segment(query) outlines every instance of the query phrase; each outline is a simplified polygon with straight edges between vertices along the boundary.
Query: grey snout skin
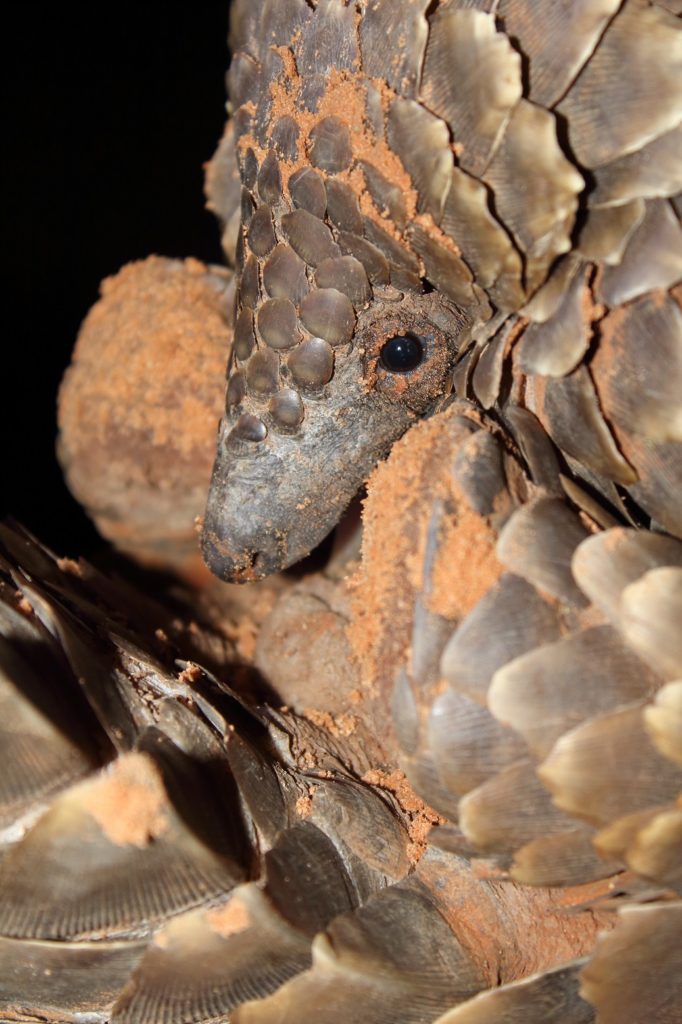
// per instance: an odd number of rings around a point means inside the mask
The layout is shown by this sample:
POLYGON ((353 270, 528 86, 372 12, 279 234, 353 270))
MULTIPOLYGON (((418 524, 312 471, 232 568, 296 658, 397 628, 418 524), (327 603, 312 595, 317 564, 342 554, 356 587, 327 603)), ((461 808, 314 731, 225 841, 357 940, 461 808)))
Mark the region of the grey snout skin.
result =
POLYGON ((296 434, 288 435, 270 430, 263 441, 238 440, 231 432, 232 424, 225 419, 221 424, 202 537, 203 556, 212 573, 229 582, 251 582, 288 567, 307 555, 332 529, 379 459, 383 457, 415 418, 406 407, 382 400, 377 394, 367 394, 357 387, 346 388, 343 405, 328 398, 307 402, 305 422, 296 434))

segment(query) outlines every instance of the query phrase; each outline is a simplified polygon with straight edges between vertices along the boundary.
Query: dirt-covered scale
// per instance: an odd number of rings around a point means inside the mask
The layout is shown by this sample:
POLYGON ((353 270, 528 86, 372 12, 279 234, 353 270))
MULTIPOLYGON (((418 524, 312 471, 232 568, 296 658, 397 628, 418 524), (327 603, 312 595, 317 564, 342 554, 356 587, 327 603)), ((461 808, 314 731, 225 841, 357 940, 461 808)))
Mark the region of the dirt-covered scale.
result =
POLYGON ((156 259, 123 271, 87 319, 62 389, 60 453, 68 481, 104 531, 129 554, 182 572, 186 581, 160 595, 150 569, 134 585, 57 557, 13 525, 0 531, 0 830, 0 1020, 143 1023, 340 1024, 354 1017, 365 1024, 681 1024, 682 1012, 682 4, 639 0, 444 0, 236 0, 231 10, 230 120, 206 178, 209 203, 221 221, 229 271, 156 259), (324 539, 366 481, 362 539, 347 514, 326 564, 302 577, 282 573, 324 539), (207 488, 203 554, 216 575, 247 587, 207 582, 187 559, 192 519, 207 488), (233 338, 211 487, 209 435, 218 426, 223 382, 213 370, 233 338), (156 358, 168 365, 151 404, 145 373, 156 358), (128 349, 136 354, 133 372, 117 376, 128 349))

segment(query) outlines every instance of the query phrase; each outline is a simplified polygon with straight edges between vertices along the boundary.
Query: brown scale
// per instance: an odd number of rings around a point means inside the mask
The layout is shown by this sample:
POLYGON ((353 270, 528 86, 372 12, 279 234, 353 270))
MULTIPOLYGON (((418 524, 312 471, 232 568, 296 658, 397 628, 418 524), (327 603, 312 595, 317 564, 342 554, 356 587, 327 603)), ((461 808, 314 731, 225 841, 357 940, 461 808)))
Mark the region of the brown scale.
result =
POLYGON ((288 299, 295 305, 299 303, 307 292, 309 287, 305 263, 294 251, 290 246, 280 241, 263 265, 263 283, 268 294, 273 298, 288 299))
POLYGON ((327 206, 327 198, 324 178, 319 172, 309 167, 303 167, 293 173, 289 178, 288 189, 294 206, 305 210, 319 219, 324 218, 327 206))
POLYGON ((347 296, 355 308, 361 307, 370 300, 372 293, 367 275, 360 261, 351 256, 326 259, 315 270, 315 282, 318 288, 327 288, 334 287, 347 296))
POLYGON ((327 210, 330 221, 340 232, 348 232, 355 235, 362 235, 363 223, 357 196, 354 190, 344 182, 332 178, 326 181, 327 210))
POLYGON ((334 287, 318 287, 307 295, 301 302, 299 311, 301 322, 314 336, 322 338, 334 346, 347 344, 352 339, 355 323, 355 316, 350 298, 334 287))

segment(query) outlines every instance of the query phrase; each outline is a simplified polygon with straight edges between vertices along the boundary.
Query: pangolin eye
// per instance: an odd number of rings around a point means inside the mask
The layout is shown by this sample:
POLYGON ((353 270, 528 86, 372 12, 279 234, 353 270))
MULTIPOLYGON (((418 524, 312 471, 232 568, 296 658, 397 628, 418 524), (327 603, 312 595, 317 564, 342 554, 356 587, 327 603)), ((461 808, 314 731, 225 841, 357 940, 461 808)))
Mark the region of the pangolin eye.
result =
POLYGON ((410 334, 392 336, 381 348, 380 359, 383 366, 392 373, 406 373, 415 369, 422 361, 424 357, 424 348, 422 342, 417 336, 410 334))

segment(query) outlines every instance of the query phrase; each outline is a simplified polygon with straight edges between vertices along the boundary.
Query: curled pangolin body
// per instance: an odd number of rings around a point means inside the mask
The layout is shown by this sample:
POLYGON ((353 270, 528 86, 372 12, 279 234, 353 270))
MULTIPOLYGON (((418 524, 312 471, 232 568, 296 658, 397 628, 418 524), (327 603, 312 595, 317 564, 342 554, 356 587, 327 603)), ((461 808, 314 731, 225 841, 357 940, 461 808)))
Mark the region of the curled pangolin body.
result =
POLYGON ((210 202, 225 225, 224 246, 238 273, 235 337, 203 544, 213 570, 236 581, 256 579, 299 558, 326 534, 380 458, 368 485, 362 560, 349 595, 333 571, 286 589, 259 631, 252 660, 271 689, 270 702, 255 704, 216 676, 187 663, 216 653, 196 626, 169 646, 155 606, 89 570, 59 563, 27 536, 3 528, 0 558, 3 772, 0 778, 0 1009, 11 1019, 112 1020, 113 1024, 200 1021, 402 1024, 511 1022, 673 1024, 682 1020, 682 654, 678 627, 682 605, 682 395, 681 56, 680 5, 636 0, 546 4, 529 0, 359 0, 237 0, 232 9, 231 122, 207 178, 210 202), (392 373, 380 355, 388 340, 419 338, 423 358, 414 369, 392 373))

